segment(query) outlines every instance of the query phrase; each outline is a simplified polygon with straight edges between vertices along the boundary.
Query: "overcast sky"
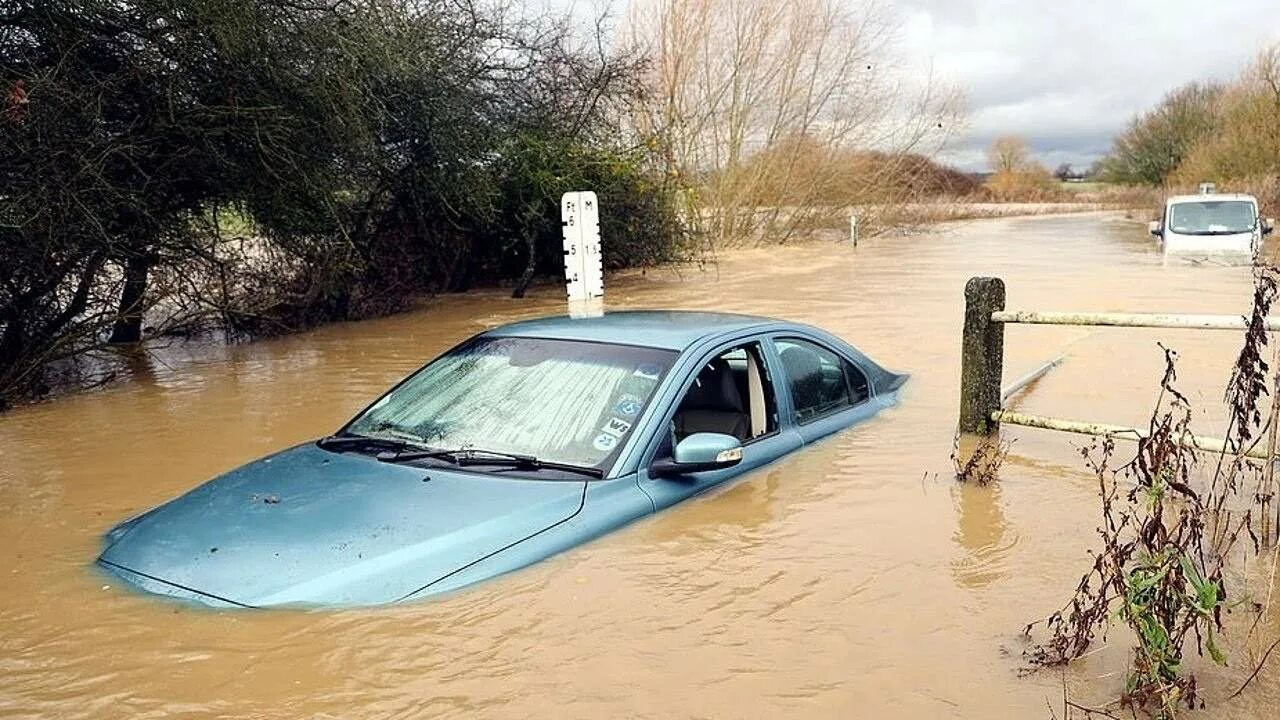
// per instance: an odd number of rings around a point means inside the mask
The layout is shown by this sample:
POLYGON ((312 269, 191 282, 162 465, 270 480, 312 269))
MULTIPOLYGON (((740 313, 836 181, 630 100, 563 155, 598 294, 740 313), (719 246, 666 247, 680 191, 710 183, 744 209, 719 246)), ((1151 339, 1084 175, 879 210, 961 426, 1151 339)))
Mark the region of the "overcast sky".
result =
POLYGON ((1017 134, 1026 138, 1041 161, 1052 168, 1065 161, 1084 168, 1109 148, 1111 138, 1136 113, 1151 106, 1168 90, 1190 80, 1232 79, 1264 44, 1280 41, 1280 0, 1058 0, 894 0, 900 12, 902 49, 913 59, 931 61, 936 74, 966 90, 969 104, 968 130, 954 140, 946 160, 971 171, 985 169, 984 149, 1000 134, 1017 134))

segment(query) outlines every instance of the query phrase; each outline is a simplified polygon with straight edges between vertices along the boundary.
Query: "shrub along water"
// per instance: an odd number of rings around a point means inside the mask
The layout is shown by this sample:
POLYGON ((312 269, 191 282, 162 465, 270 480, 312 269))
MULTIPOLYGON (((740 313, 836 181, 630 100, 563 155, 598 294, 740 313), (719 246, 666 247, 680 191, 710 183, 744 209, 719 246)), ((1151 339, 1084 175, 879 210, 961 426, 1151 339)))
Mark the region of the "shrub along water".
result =
MULTIPOLYGON (((1120 704, 1162 718, 1173 717, 1181 707, 1204 707, 1195 675, 1183 669, 1186 656, 1193 650, 1224 666, 1228 655, 1220 639, 1229 596, 1235 606, 1251 599, 1239 575, 1228 570, 1277 543, 1273 463, 1256 463, 1245 455, 1262 444, 1274 454, 1277 432, 1274 397, 1271 414, 1264 416, 1261 407, 1269 388, 1280 388, 1280 372, 1273 376, 1264 355, 1269 337, 1264 323, 1276 298, 1280 269, 1262 265, 1255 269, 1255 298, 1244 343, 1224 396, 1230 413, 1226 435, 1235 451, 1222 453, 1211 464, 1179 441, 1191 436, 1191 407, 1186 397, 1176 389, 1176 353, 1165 349, 1166 368, 1146 435, 1139 439, 1136 456, 1116 467, 1113 442, 1106 438, 1081 451, 1097 479, 1101 501, 1100 546, 1067 605, 1043 621, 1049 636, 1027 651, 1033 665, 1064 665, 1087 654, 1099 632, 1105 637, 1113 618, 1123 621, 1133 633, 1134 647, 1120 704)), ((1254 600, 1253 609, 1261 616, 1267 608, 1254 600)), ((1027 626, 1028 635, 1040 623, 1027 626)))
POLYGON ((600 51, 594 37, 583 44, 567 19, 510 15, 503 6, 446 0, 304 0, 288 3, 253 0, 13 0, 0 8, 0 220, 0 405, 47 391, 51 370, 116 345, 172 331, 212 328, 251 334, 283 331, 333 319, 364 317, 401 309, 415 293, 460 290, 478 283, 514 282, 519 295, 536 273, 556 273, 560 265, 557 197, 565 190, 592 188, 607 206, 605 262, 610 269, 686 256, 692 242, 678 211, 679 189, 628 141, 618 125, 642 95, 640 57, 600 51))
POLYGON ((876 3, 823 0, 772 4, 741 0, 667 0, 634 6, 626 35, 504 2, 463 0, 13 0, 0 6, 0 288, 0 404, 44 393, 57 370, 100 372, 100 362, 155 336, 209 331, 249 336, 398 311, 416 295, 508 283, 519 297, 539 274, 558 274, 561 265, 558 199, 563 191, 592 189, 601 196, 606 269, 695 258, 713 242, 780 242, 834 223, 844 228, 855 205, 864 231, 898 220, 888 209, 926 195, 967 193, 974 181, 927 159, 946 141, 963 107, 956 92, 934 84, 909 93, 889 56, 894 18, 876 3))

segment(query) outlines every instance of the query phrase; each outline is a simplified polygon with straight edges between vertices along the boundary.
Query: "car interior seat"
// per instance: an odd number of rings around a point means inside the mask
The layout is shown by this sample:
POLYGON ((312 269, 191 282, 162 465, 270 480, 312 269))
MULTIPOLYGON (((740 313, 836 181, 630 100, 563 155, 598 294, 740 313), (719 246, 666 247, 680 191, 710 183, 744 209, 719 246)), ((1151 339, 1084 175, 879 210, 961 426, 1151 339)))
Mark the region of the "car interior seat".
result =
POLYGON ((718 358, 707 365, 699 374, 683 400, 674 418, 676 441, 698 432, 711 432, 731 435, 743 441, 750 438, 751 419, 729 363, 718 358))

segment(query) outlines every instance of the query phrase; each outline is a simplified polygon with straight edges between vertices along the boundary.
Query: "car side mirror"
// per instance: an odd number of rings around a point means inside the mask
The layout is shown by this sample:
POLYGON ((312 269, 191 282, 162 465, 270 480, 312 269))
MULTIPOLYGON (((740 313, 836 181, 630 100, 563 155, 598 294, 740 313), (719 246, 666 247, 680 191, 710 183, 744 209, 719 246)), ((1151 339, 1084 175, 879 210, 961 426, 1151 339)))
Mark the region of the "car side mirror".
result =
POLYGON ((732 467, 741 462, 743 455, 741 443, 737 438, 730 435, 717 433, 694 433, 680 441, 676 446, 672 457, 655 460, 650 467, 650 474, 659 477, 671 477, 691 473, 718 470, 732 467))
POLYGON ((1261 231, 1264 236, 1272 233, 1275 225, 1275 220, 1272 218, 1267 218, 1262 221, 1262 227, 1261 231))
POLYGON ((1148 230, 1151 235, 1155 237, 1160 237, 1162 233, 1161 221, 1152 221, 1148 223, 1148 230))

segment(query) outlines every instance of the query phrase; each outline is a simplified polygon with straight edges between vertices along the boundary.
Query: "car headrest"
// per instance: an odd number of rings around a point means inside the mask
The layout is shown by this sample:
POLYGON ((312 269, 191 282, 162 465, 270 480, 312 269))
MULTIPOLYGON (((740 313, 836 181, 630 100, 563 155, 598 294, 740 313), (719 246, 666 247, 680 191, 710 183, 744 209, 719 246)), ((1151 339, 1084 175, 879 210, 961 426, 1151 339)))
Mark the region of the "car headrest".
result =
POLYGON ((722 359, 715 359, 700 372, 682 404, 683 409, 712 410, 745 413, 745 407, 731 368, 722 359))

